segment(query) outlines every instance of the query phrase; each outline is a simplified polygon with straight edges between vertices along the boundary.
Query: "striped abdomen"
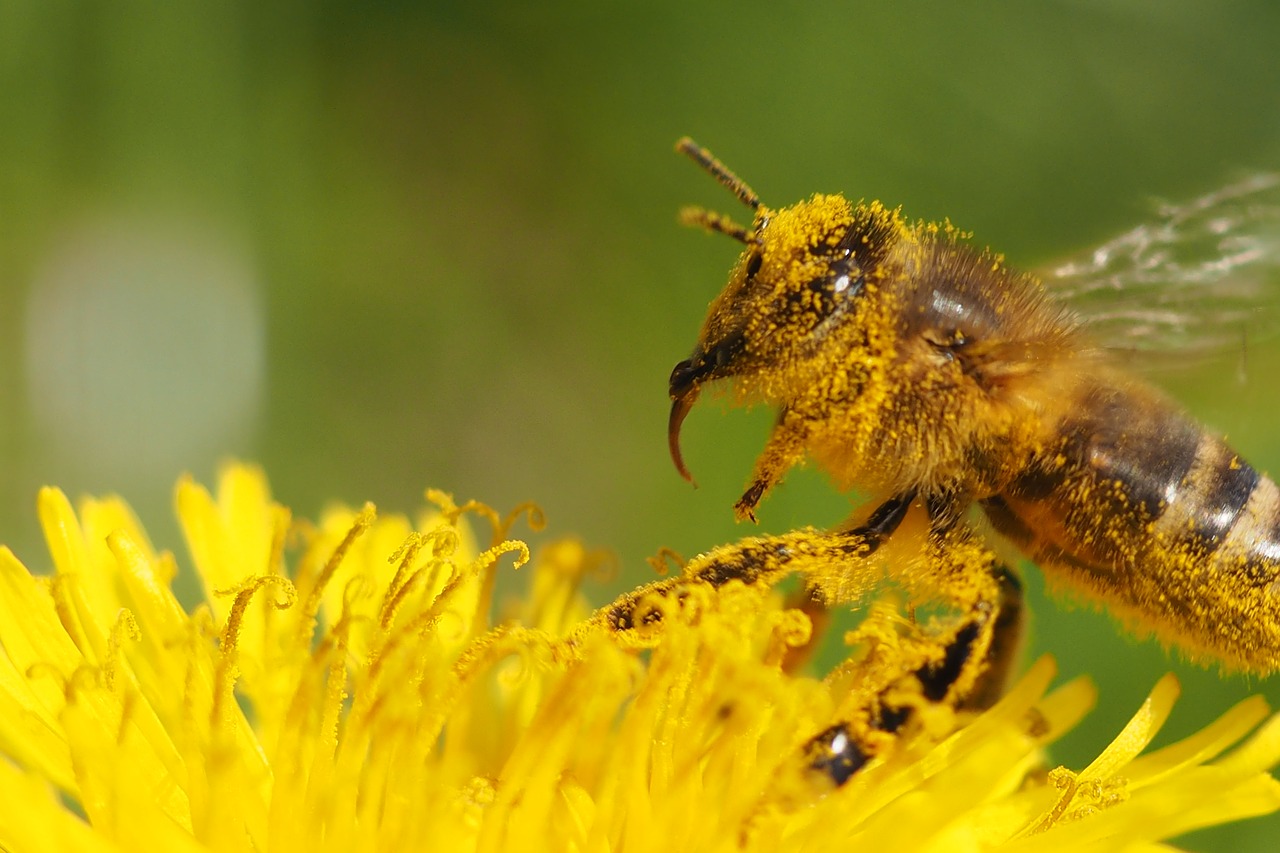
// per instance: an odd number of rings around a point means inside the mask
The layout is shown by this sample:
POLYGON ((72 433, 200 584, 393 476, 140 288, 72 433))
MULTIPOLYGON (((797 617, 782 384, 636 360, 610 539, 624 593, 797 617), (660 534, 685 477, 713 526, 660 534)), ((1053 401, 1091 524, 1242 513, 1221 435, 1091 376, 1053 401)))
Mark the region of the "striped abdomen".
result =
POLYGON ((1069 584, 1103 600, 1125 619, 1183 648, 1195 658, 1213 658, 1233 667, 1267 672, 1280 666, 1280 489, 1165 399, 1140 385, 1114 385, 1087 382, 1074 396, 1071 412, 1058 418, 1053 437, 1003 493, 982 503, 992 523, 1047 571, 1061 573, 1069 584))

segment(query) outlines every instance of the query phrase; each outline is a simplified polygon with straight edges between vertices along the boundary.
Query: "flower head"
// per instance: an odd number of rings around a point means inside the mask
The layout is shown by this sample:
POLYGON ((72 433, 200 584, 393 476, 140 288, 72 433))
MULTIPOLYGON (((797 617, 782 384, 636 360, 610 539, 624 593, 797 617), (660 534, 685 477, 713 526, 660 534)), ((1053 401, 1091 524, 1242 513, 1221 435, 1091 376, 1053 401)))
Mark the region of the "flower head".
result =
POLYGON ((507 534, 522 515, 536 528, 542 520, 527 507, 508 517, 431 492, 434 509, 415 519, 335 508, 311 525, 272 501, 256 469, 232 465, 223 474, 216 497, 189 480, 178 484, 177 508, 204 598, 189 610, 172 593, 177 561, 153 549, 127 507, 117 499, 84 501, 76 513, 60 491, 44 490, 38 501, 54 572, 35 577, 5 548, 0 553, 0 800, 0 846, 7 850, 790 849, 1066 849, 1141 846, 1196 827, 1280 809, 1280 787, 1265 771, 1280 758, 1280 726, 1259 700, 1249 700, 1186 741, 1143 755, 1178 693, 1171 677, 1161 681, 1124 731, 1084 770, 1047 769, 1042 748, 1090 708, 1093 689, 1079 679, 1050 692, 1053 664, 1041 659, 993 708, 977 714, 937 705, 846 779, 834 779, 806 756, 817 735, 858 710, 867 669, 921 641, 891 606, 871 607, 859 639, 879 638, 879 650, 821 680, 789 672, 786 652, 808 640, 810 621, 762 586, 690 584, 652 601, 667 617, 644 653, 587 605, 578 588, 602 559, 573 540, 553 543, 538 553, 525 597, 493 603, 495 575, 530 560, 527 547, 507 534), (477 544, 464 516, 480 515, 494 531, 488 544, 477 544))

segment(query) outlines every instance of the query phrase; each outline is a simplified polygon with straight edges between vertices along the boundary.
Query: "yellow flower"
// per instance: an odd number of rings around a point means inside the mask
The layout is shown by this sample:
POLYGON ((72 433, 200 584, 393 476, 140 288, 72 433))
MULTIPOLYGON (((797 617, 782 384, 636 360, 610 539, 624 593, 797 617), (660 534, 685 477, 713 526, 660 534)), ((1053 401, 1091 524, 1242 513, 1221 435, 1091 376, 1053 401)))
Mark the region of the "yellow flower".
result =
MULTIPOLYGON (((788 673, 785 651, 806 641, 810 623, 764 588, 687 586, 667 613, 655 648, 638 654, 587 607, 577 588, 601 559, 572 540, 548 545, 537 557, 525 598, 493 603, 495 576, 530 557, 524 544, 506 537, 512 524, 531 509, 506 517, 429 492, 436 509, 416 520, 337 508, 310 525, 271 501, 260 472, 236 465, 223 474, 216 498, 189 480, 177 487, 178 512, 205 598, 189 611, 171 593, 175 559, 154 549, 120 500, 84 501, 77 514, 61 493, 48 488, 38 499, 54 573, 35 577, 5 548, 0 551, 0 826, 3 850, 649 850, 818 849, 933 850, 1138 848, 1187 830, 1280 809, 1280 786, 1265 771, 1280 758, 1280 726, 1259 700, 1246 701, 1195 737, 1142 756, 1178 693, 1171 677, 1161 681, 1124 731, 1084 770, 1046 769, 1042 748, 1089 710, 1093 689, 1079 679, 1050 692, 1052 662, 1040 660, 994 708, 974 716, 939 707, 840 786, 804 761, 805 750, 858 693, 849 677, 821 680, 788 673), (471 512, 489 520, 495 536, 481 551, 462 517, 471 512)), ((865 633, 893 622, 890 607, 871 607, 865 633)))

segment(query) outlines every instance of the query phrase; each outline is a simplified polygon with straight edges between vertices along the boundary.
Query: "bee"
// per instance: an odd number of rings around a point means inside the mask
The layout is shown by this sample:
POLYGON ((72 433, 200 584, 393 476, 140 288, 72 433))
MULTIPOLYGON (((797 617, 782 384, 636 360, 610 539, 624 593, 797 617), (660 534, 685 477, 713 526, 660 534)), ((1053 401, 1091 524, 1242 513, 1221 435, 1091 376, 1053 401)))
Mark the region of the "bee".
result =
MULTIPOLYGON (((692 352, 670 374, 669 450, 678 472, 692 482, 679 443, 681 426, 705 387, 727 384, 739 402, 775 405, 778 417, 734 512, 754 521, 757 506, 790 469, 809 458, 841 488, 874 495, 870 515, 832 531, 805 530, 751 540, 698 565, 705 576, 753 579, 799 569, 828 602, 855 599, 877 580, 867 562, 911 516, 922 517, 924 552, 892 569, 895 581, 961 608, 977 631, 962 657, 986 663, 960 680, 959 668, 944 690, 960 701, 990 702, 1019 631, 1011 577, 977 531, 971 509, 1058 582, 1096 600, 1140 632, 1153 634, 1197 661, 1264 675, 1280 668, 1280 489, 1163 393, 1133 373, 1094 335, 1096 330, 1033 275, 1019 272, 948 224, 909 221, 898 208, 821 193, 784 209, 765 206, 751 188, 696 143, 684 138, 676 147, 727 187, 753 214, 750 226, 696 207, 681 213, 684 223, 730 237, 745 247, 723 290, 712 302, 692 352)), ((1151 247, 1131 235, 1085 259, 1091 275, 1062 273, 1065 282, 1108 285, 1108 275, 1137 276, 1140 267, 1111 267, 1116 255, 1151 247)), ((1116 325, 1164 322, 1159 311, 1111 313, 1116 325)), ((1184 285, 1194 284, 1196 268, 1179 266, 1184 285)), ((1252 263, 1247 251, 1233 262, 1252 263)))
POLYGON ((696 619, 705 593, 735 582, 761 591, 800 574, 815 610, 863 601, 888 578, 907 593, 910 607, 942 605, 946 615, 903 620, 894 606, 874 607, 851 639, 861 650, 827 676, 851 687, 828 726, 802 736, 801 765, 825 784, 842 785, 904 738, 939 735, 939 712, 955 726, 998 701, 1013 670, 1024 623, 1022 583, 994 551, 981 519, 1058 581, 1104 604, 1139 631, 1151 632, 1196 660, 1261 674, 1280 669, 1280 489, 1158 390, 1129 371, 1109 339, 1133 350, 1154 341, 1190 354, 1232 343, 1244 323, 1254 323, 1261 283, 1242 274, 1275 265, 1278 248, 1250 230, 1280 220, 1280 176, 1262 175, 1180 206, 1053 271, 1049 288, 947 224, 908 221, 899 209, 822 194, 782 209, 767 208, 749 186, 687 137, 676 147, 730 190, 754 214, 749 227, 699 207, 682 211, 683 223, 730 237, 745 246, 722 292, 712 301, 692 353, 669 374, 668 446, 677 471, 692 483, 679 443, 681 427, 705 387, 729 387, 738 402, 773 404, 778 418, 734 512, 746 520, 791 468, 810 458, 842 488, 871 495, 867 507, 833 530, 802 529, 721 545, 686 562, 680 573, 623 595, 582 625, 581 634, 606 633, 625 648, 658 645, 670 618, 696 619), (1069 307, 1083 299, 1095 305, 1088 321, 1069 307))

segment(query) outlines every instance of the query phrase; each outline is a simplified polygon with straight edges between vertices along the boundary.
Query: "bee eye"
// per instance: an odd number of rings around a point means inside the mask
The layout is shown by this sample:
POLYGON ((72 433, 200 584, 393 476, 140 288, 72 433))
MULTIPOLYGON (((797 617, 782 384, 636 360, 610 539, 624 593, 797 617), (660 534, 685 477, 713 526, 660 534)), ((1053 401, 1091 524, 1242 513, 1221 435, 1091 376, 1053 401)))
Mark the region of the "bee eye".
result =
POLYGON ((748 279, 753 278, 759 271, 762 265, 762 254, 758 251, 754 251, 747 260, 746 275, 748 279))
POLYGON ((833 289, 835 293, 840 294, 852 288, 855 293, 861 288, 863 281, 861 273, 855 278, 849 273, 842 273, 835 278, 833 282, 833 289))
POLYGON ((792 310, 803 313, 816 309, 821 318, 828 316, 859 295, 864 285, 864 273, 849 253, 834 260, 828 260, 822 274, 807 281, 804 286, 804 290, 795 292, 788 300, 792 310))
POLYGON ((859 294, 864 284, 864 275, 862 269, 850 256, 838 260, 832 264, 829 281, 832 292, 837 296, 853 297, 859 294))

